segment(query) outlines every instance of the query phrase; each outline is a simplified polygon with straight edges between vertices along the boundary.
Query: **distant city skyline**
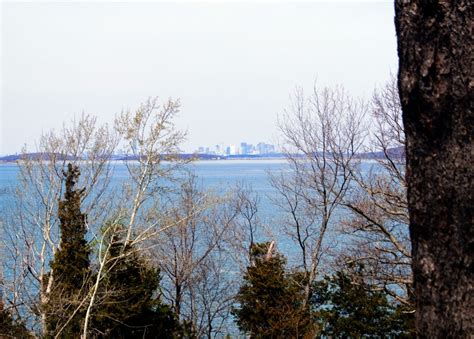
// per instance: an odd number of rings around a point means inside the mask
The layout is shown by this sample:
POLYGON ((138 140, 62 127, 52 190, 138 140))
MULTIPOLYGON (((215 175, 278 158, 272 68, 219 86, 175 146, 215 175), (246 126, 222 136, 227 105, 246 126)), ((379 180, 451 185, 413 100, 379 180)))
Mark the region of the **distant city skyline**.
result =
POLYGON ((250 143, 242 140, 239 144, 226 144, 221 142, 211 146, 199 146, 194 152, 199 154, 232 155, 256 155, 271 154, 279 152, 279 151, 275 145, 268 143, 262 141, 255 144, 250 143))
POLYGON ((60 128, 83 112, 97 116, 100 123, 112 123, 115 114, 128 109, 132 110, 149 97, 158 96, 163 101, 170 97, 181 99, 181 111, 176 121, 177 128, 189 131, 187 140, 181 147, 190 153, 201 145, 212 145, 217 142, 237 143, 244 137, 253 144, 263 141, 278 144, 277 118, 290 104, 290 95, 298 85, 310 93, 316 79, 319 86, 343 85, 351 95, 369 98, 375 86, 383 85, 397 68, 395 31, 393 21, 394 11, 392 2, 231 2, 223 0, 209 3, 167 2, 21 2, 5 1, 0 4, 1 18, 1 43, 0 154, 17 153, 26 143, 32 151, 41 133, 60 128))

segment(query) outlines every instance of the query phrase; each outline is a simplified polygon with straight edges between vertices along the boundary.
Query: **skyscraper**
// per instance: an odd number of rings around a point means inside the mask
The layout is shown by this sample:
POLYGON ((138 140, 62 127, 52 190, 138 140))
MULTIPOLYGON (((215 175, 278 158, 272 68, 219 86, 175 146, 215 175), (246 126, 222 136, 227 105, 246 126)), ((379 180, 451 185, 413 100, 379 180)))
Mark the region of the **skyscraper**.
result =
POLYGON ((249 153, 248 146, 246 142, 241 142, 240 147, 240 153, 245 155, 249 153))

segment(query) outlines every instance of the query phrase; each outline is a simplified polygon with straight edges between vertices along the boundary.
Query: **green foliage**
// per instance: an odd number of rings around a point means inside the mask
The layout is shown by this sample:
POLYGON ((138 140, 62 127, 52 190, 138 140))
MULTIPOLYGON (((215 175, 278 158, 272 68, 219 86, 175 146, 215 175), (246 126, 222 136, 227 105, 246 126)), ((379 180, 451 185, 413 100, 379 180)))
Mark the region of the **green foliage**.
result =
POLYGON ((66 288, 74 290, 80 289, 89 273, 89 268, 90 264, 89 259, 90 251, 85 237, 87 232, 86 225, 86 215, 80 212, 81 198, 85 189, 77 190, 74 189, 80 174, 78 167, 69 164, 66 176, 66 190, 64 196, 64 201, 60 201, 58 208, 58 215, 60 222, 61 239, 60 244, 60 249, 56 253, 54 261, 51 263, 51 267, 54 271, 56 284, 61 284, 66 288))
POLYGON ((364 282, 361 276, 350 276, 347 272, 339 271, 332 276, 328 276, 315 284, 313 297, 311 302, 315 312, 316 319, 320 323, 322 336, 364 338, 393 336, 398 337, 411 337, 413 327, 412 314, 404 313, 402 307, 389 302, 387 295, 364 282))
POLYGON ((269 243, 254 244, 251 250, 252 260, 252 265, 248 267, 244 277, 244 281, 236 297, 236 301, 240 304, 240 308, 234 308, 232 312, 236 318, 237 324, 240 330, 249 334, 254 338, 296 338, 303 337, 309 328, 309 316, 302 306, 303 294, 301 286, 296 279, 297 275, 285 274, 285 258, 279 254, 269 253, 269 243))
POLYGON ((45 305, 47 313, 47 336, 54 336, 61 330, 61 337, 71 337, 81 332, 81 320, 85 308, 80 304, 87 292, 87 282, 90 275, 90 265, 89 258, 90 250, 85 238, 86 232, 86 216, 81 211, 81 200, 84 189, 79 190, 75 189, 80 173, 78 167, 68 163, 68 170, 64 174, 66 178, 64 200, 58 202, 58 217, 60 221, 60 231, 61 235, 60 246, 50 266, 53 273, 53 282, 48 304, 45 305))
POLYGON ((0 302, 0 338, 9 338, 7 337, 16 338, 32 338, 32 336, 27 330, 25 326, 21 323, 15 320, 14 319, 8 310, 5 310, 1 301, 0 302))
MULTIPOLYGON (((168 306, 162 303, 156 294, 159 290, 159 271, 151 266, 138 254, 138 250, 129 243, 125 243, 122 236, 124 232, 120 225, 107 225, 112 231, 105 244, 107 260, 102 272, 97 297, 93 306, 90 332, 94 337, 103 338, 172 338, 179 335, 181 328, 174 314, 168 306)), ((47 330, 46 337, 55 337, 59 332, 61 338, 76 338, 82 331, 86 308, 90 297, 89 293, 98 273, 92 275, 89 262, 90 248, 86 240, 86 215, 81 212, 81 200, 84 190, 75 190, 80 173, 78 167, 68 164, 68 171, 64 174, 66 178, 64 200, 59 202, 58 212, 61 236, 60 247, 51 263, 53 282, 49 300, 45 306, 47 317, 47 330)), ((44 278, 50 278, 51 273, 44 278)))
POLYGON ((109 244, 108 260, 105 269, 105 276, 101 284, 99 295, 101 300, 94 311, 94 317, 91 328, 98 337, 109 338, 174 338, 180 333, 180 326, 174 314, 168 306, 162 303, 156 294, 159 290, 159 270, 149 266, 130 243, 124 243, 121 236, 123 233, 120 226, 116 226, 109 244))

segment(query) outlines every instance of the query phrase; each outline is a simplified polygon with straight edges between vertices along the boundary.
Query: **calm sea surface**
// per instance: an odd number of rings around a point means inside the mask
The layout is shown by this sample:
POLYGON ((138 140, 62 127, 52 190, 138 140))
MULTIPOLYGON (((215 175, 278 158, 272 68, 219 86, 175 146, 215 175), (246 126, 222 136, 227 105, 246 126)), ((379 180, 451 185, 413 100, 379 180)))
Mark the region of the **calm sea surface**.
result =
MULTIPOLYGON (((284 160, 279 159, 277 160, 230 160, 198 161, 188 165, 188 167, 197 177, 198 182, 203 189, 213 189, 216 193, 225 192, 237 184, 244 184, 251 187, 253 191, 259 195, 261 199, 261 210, 262 214, 267 214, 269 207, 269 201, 268 196, 274 193, 274 190, 269 183, 268 172, 279 172, 287 170, 288 166, 284 160)), ((0 206, 2 210, 6 208, 11 201, 11 194, 18 181, 18 168, 16 164, 12 163, 0 163, 0 206)), ((128 180, 128 173, 125 166, 118 162, 114 169, 113 181, 117 183, 128 180)))
MULTIPOLYGON (((203 189, 211 189, 217 193, 226 192, 237 184, 243 184, 250 188, 260 197, 259 214, 259 219, 268 226, 271 234, 261 234, 258 241, 273 239, 277 241, 278 250, 287 256, 289 265, 294 260, 297 249, 294 242, 290 241, 286 234, 277 225, 282 222, 280 211, 271 203, 271 197, 276 195, 275 189, 270 185, 269 172, 278 173, 289 171, 289 168, 285 160, 280 159, 276 160, 232 160, 198 161, 186 166, 196 175, 198 182, 203 189)), ((10 211, 9 206, 12 202, 12 193, 18 182, 18 168, 16 164, 10 163, 0 163, 0 212, 6 213, 10 211)), ((126 167, 121 163, 117 163, 114 169, 112 184, 118 184, 129 179, 126 167)), ((232 322, 229 327, 231 332, 239 333, 232 322)), ((367 169, 373 166, 368 163, 363 165, 363 169, 367 169)))
MULTIPOLYGON (((288 165, 284 159, 276 159, 274 160, 225 160, 197 161, 188 165, 188 169, 192 171, 197 177, 198 183, 204 190, 211 189, 217 193, 222 193, 227 191, 238 184, 243 184, 247 187, 251 187, 252 191, 260 197, 259 215, 263 220, 270 219, 275 217, 275 209, 271 202, 270 197, 275 196, 277 191, 270 185, 269 177, 269 173, 279 173, 289 171, 288 165)), ((18 168, 16 164, 12 163, 0 163, 0 211, 5 211, 9 206, 12 201, 12 193, 18 182, 18 168)), ((114 166, 112 184, 119 184, 124 181, 128 180, 129 175, 124 164, 118 161, 114 166)), ((362 169, 366 171, 373 166, 373 163, 368 162, 363 164, 362 169)))
MULTIPOLYGON (((198 161, 186 166, 196 175, 199 185, 204 189, 211 189, 217 193, 222 193, 228 191, 237 184, 243 184, 252 189, 254 193, 258 195, 260 200, 258 214, 260 221, 267 225, 267 229, 273 234, 269 236, 279 238, 279 249, 287 253, 292 252, 292 246, 288 240, 284 240, 285 236, 278 224, 282 222, 281 211, 275 207, 270 198, 276 196, 276 190, 270 185, 269 176, 269 172, 276 173, 287 172, 289 169, 288 165, 284 159, 278 159, 276 160, 224 160, 198 161)), ((16 164, 12 163, 0 163, 0 212, 8 213, 10 204, 12 203, 12 193, 14 188, 18 182, 18 168, 16 164)), ((123 163, 117 162, 114 169, 112 184, 119 184, 124 181, 128 180, 128 171, 123 163)), ((373 165, 370 163, 364 163, 362 168, 366 170, 373 165)), ((267 233, 264 240, 269 239, 267 233)))

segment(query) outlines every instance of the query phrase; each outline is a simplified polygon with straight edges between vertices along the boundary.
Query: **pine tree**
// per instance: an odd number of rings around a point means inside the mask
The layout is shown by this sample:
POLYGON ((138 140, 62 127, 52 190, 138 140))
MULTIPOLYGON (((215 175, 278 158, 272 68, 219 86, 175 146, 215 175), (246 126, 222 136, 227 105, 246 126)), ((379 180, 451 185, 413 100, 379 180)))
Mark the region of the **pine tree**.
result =
POLYGON ((315 312, 315 316, 321 327, 320 335, 334 337, 368 338, 373 337, 412 337, 414 328, 414 318, 412 313, 408 314, 404 312, 403 307, 390 302, 385 293, 365 283, 361 276, 350 275, 344 271, 338 271, 334 275, 326 277, 315 284, 314 293, 311 302, 315 312))
POLYGON ((249 334, 254 338, 302 338, 309 330, 309 316, 302 306, 304 291, 298 281, 298 275, 287 274, 285 270, 285 258, 279 254, 273 254, 269 248, 269 243, 254 244, 251 250, 252 265, 248 267, 244 277, 244 281, 235 299, 240 305, 232 311, 237 320, 237 324, 240 330, 249 334))
POLYGON ((63 172, 65 179, 65 189, 64 200, 58 202, 58 216, 60 223, 60 245, 50 265, 53 279, 53 283, 48 304, 44 306, 47 310, 47 336, 54 336, 61 332, 61 337, 74 337, 81 332, 81 322, 83 315, 83 308, 81 302, 87 292, 87 282, 90 275, 90 265, 89 258, 90 250, 86 238, 86 215, 81 212, 81 199, 85 189, 75 189, 80 174, 79 167, 68 164, 67 172, 63 172))
POLYGON ((24 324, 15 320, 9 311, 5 309, 2 300, 0 300, 0 338, 33 338, 33 336, 29 333, 24 324))
POLYGON ((180 333, 180 326, 170 307, 162 303, 160 299, 156 294, 159 290, 160 277, 159 270, 149 265, 140 255, 135 246, 124 242, 124 231, 120 225, 115 225, 113 233, 109 240, 108 260, 105 269, 105 276, 101 285, 100 296, 101 302, 97 305, 91 327, 96 333, 97 337, 110 338, 174 338, 180 333))

